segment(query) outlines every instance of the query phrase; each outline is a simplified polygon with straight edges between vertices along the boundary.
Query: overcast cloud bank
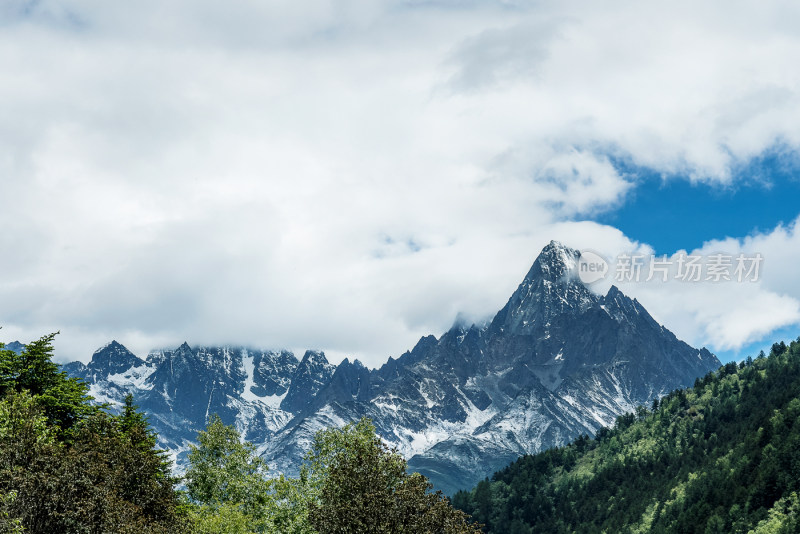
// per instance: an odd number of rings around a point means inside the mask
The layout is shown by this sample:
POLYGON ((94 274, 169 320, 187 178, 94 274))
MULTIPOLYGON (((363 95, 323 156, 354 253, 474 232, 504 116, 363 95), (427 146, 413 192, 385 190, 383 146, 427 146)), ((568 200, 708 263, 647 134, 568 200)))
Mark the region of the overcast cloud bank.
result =
MULTIPOLYGON (((735 187, 736 169, 778 144, 795 151, 800 143, 800 6, 793 2, 543 2, 344 2, 144 1, 133 5, 91 0, 42 1, 10 0, 0 6, 0 249, 4 251, 0 295, 0 322, 5 340, 28 340, 59 329, 58 353, 64 359, 87 359, 95 348, 115 337, 141 355, 157 345, 235 343, 266 347, 323 348, 337 358, 352 354, 373 366, 410 348, 421 335, 446 331, 458 313, 477 320, 498 311, 549 239, 607 254, 650 249, 611 227, 585 221, 626 201, 638 180, 613 165, 617 158, 671 177, 735 187)), ((732 349, 799 321, 800 283, 793 274, 800 257, 797 222, 764 233, 707 243, 702 251, 757 251, 765 255, 763 278, 758 284, 624 287, 681 338, 714 350, 732 349)))

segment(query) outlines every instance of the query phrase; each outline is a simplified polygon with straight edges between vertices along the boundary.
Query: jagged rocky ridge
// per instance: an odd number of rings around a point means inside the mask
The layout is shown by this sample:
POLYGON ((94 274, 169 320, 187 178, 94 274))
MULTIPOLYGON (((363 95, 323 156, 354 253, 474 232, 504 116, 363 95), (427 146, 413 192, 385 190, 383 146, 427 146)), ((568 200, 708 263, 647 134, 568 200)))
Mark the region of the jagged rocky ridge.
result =
POLYGON ((294 474, 317 429, 369 416, 382 436, 408 458, 410 468, 426 475, 445 493, 469 487, 520 455, 563 444, 612 422, 619 415, 679 387, 683 387, 721 364, 708 350, 692 348, 655 321, 639 303, 612 287, 605 296, 596 295, 574 276, 579 252, 552 241, 541 253, 516 291, 488 325, 456 326, 438 338, 424 336, 412 350, 374 370, 346 359, 337 366, 330 365, 322 352, 307 351, 300 361, 289 351, 264 351, 233 347, 214 348, 181 346, 174 350, 153 351, 144 361, 115 341, 97 351, 88 366, 76 361, 65 366, 67 373, 87 379, 97 400, 118 404, 131 391, 160 436, 161 446, 172 452, 179 466, 183 464, 188 446, 213 412, 236 426, 247 440, 254 442, 274 470, 294 474))

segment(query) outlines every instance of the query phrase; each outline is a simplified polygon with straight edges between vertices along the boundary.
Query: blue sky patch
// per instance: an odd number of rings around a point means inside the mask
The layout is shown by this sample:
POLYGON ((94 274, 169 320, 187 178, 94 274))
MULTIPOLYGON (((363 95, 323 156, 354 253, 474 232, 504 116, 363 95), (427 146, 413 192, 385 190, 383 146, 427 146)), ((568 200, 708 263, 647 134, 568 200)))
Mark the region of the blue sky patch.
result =
POLYGON ((800 161, 796 155, 780 150, 772 150, 738 168, 731 186, 692 182, 679 176, 663 178, 661 174, 642 168, 621 168, 623 172, 638 177, 636 187, 632 189, 622 205, 617 209, 598 214, 593 220, 619 228, 630 238, 652 245, 657 254, 671 254, 681 249, 691 250, 699 247, 708 240, 730 237, 740 238, 756 232, 767 232, 779 225, 791 223, 800 213, 800 206, 794 199, 800 200, 800 161))

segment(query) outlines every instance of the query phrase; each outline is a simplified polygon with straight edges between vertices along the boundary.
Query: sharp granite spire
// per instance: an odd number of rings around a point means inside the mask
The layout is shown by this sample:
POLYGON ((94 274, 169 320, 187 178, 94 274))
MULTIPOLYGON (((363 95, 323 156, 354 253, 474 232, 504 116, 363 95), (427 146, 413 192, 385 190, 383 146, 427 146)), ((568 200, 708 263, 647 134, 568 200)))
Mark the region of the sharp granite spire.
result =
POLYGON ((75 362, 65 367, 71 374, 87 378, 97 400, 119 403, 131 391, 157 431, 161 446, 171 451, 179 465, 184 465, 188 446, 213 412, 238 428, 246 439, 255 443, 274 470, 295 474, 316 430, 369 416, 383 438, 408 458, 410 468, 423 473, 446 493, 471 486, 518 456, 565 443, 581 434, 592 434, 622 414, 693 381, 721 364, 708 350, 691 348, 654 320, 641 305, 613 286, 606 296, 594 294, 574 275, 580 252, 553 240, 543 249, 513 295, 487 326, 458 323, 441 337, 425 336, 412 350, 373 371, 345 359, 338 367, 330 364, 322 352, 308 350, 300 361, 289 351, 261 351, 245 348, 192 348, 185 343, 175 350, 153 351, 144 362, 115 342, 96 353, 87 367, 75 362))

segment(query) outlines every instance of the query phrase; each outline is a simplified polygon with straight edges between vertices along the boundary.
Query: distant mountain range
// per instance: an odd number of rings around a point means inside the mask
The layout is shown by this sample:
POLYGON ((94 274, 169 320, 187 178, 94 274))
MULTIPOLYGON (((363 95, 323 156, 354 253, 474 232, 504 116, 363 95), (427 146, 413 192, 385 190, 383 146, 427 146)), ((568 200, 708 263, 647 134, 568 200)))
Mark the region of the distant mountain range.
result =
POLYGON ((613 287, 604 297, 591 292, 575 275, 580 252, 553 241, 545 247, 508 302, 487 325, 456 326, 440 337, 424 336, 412 350, 374 370, 346 359, 334 367, 320 351, 307 351, 299 361, 291 351, 225 347, 191 347, 185 343, 176 349, 152 351, 144 361, 115 341, 96 351, 88 365, 76 361, 63 366, 70 375, 86 379, 97 401, 119 403, 131 391, 160 437, 160 446, 171 452, 179 467, 184 465, 188 447, 211 414, 218 413, 227 424, 235 424, 246 440, 252 441, 274 470, 295 474, 316 430, 369 416, 382 437, 408 458, 410 469, 423 473, 446 493, 469 487, 521 455, 560 445, 612 423, 616 417, 684 385, 720 366, 719 360, 707 350, 691 348, 654 320, 641 305, 613 287))
POLYGON ((14 341, 5 345, 4 349, 6 350, 10 350, 19 354, 24 350, 25 347, 26 346, 18 341, 14 341))

